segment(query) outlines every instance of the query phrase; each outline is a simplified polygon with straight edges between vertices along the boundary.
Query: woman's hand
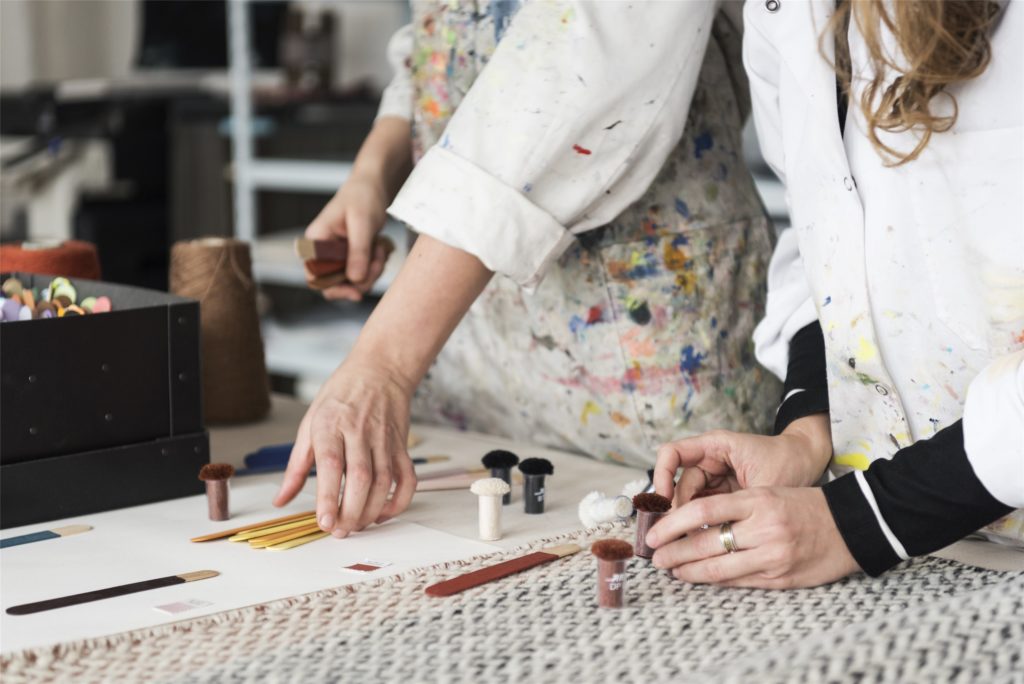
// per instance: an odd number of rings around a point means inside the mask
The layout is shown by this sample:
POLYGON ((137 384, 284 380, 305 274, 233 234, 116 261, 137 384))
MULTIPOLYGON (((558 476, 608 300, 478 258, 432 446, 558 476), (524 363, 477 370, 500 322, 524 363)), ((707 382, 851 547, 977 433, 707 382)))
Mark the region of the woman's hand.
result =
POLYGON ((347 363, 338 368, 324 385, 302 420, 280 490, 274 501, 275 506, 285 505, 300 491, 314 461, 317 469, 317 519, 321 528, 341 538, 374 522, 380 523, 402 512, 409 504, 415 491, 416 477, 407 449, 410 398, 413 388, 398 375, 369 364, 347 363), (394 495, 387 499, 394 482, 394 495), (344 494, 338 503, 344 479, 344 494))
POLYGON ((816 586, 834 581, 859 569, 839 532, 820 488, 803 487, 795 488, 776 487, 747 489, 733 493, 706 497, 692 501, 674 510, 657 522, 647 535, 647 543, 656 550, 652 561, 656 567, 668 570, 677 578, 689 582, 729 586, 779 589, 816 586), (720 524, 730 522, 737 549, 736 553, 727 553, 720 538, 720 524))
MULTIPOLYGON (((329 287, 323 290, 324 297, 331 300, 359 301, 381 275, 390 252, 386 244, 375 240, 385 224, 388 195, 382 182, 355 175, 346 181, 305 230, 306 238, 326 240, 344 237, 349 241, 345 272, 347 282, 329 287)), ((311 283, 319 275, 306 269, 307 282, 311 283)))
POLYGON ((752 487, 786 486, 791 487, 809 486, 817 482, 827 466, 832 453, 830 429, 827 414, 816 414, 793 421, 779 436, 765 436, 720 430, 666 444, 659 448, 653 481, 657 492, 671 499, 676 507, 688 502, 696 496, 732 492, 752 487), (672 486, 678 468, 684 468, 678 483, 672 486))

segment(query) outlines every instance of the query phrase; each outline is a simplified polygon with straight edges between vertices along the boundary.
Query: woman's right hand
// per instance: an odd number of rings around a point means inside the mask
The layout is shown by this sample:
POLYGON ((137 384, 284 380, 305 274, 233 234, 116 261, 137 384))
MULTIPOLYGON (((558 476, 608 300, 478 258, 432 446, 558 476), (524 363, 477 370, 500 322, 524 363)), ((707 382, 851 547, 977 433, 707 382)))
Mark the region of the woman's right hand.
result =
POLYGON ((804 487, 814 485, 824 473, 832 454, 831 436, 828 414, 822 413, 804 417, 794 421, 779 435, 767 436, 719 430, 665 444, 659 448, 653 481, 657 492, 673 500, 673 506, 679 507, 699 495, 727 493, 754 487, 804 487), (678 468, 684 469, 678 483, 673 484, 678 468))
MULTIPOLYGON (((375 239, 386 223, 387 194, 383 183, 361 176, 353 175, 340 188, 306 229, 305 236, 310 239, 335 239, 343 237, 348 239, 348 253, 345 270, 346 282, 323 289, 324 297, 331 300, 359 301, 381 275, 390 252, 387 243, 375 239)), ((318 276, 307 269, 306 274, 307 282, 311 282, 318 276)))
POLYGON ((379 523, 397 515, 408 507, 416 488, 416 475, 406 448, 412 387, 400 375, 369 363, 361 363, 350 360, 341 365, 323 386, 301 421, 281 487, 273 502, 276 507, 286 505, 301 489, 314 462, 317 470, 316 514, 320 528, 341 538, 374 522, 379 523), (394 495, 388 498, 393 482, 395 487, 394 495))

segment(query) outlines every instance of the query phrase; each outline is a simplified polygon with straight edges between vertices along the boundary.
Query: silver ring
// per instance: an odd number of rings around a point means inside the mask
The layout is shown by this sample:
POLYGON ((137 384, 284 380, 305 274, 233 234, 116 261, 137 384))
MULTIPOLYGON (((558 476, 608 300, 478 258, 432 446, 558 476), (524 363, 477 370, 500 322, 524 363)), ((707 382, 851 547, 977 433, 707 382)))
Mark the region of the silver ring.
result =
POLYGON ((739 550, 738 546, 735 539, 730 522, 725 522, 720 527, 719 538, 726 552, 731 554, 739 550))

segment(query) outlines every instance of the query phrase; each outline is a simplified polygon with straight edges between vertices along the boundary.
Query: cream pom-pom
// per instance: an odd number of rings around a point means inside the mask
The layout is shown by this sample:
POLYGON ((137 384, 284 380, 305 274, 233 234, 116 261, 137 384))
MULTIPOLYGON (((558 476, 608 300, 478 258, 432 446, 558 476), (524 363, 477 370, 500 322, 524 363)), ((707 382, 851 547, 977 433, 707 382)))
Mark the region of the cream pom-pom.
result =
POLYGON ((473 482, 470 489, 473 494, 480 496, 503 496, 511 491, 510 485, 500 478, 483 478, 473 482))

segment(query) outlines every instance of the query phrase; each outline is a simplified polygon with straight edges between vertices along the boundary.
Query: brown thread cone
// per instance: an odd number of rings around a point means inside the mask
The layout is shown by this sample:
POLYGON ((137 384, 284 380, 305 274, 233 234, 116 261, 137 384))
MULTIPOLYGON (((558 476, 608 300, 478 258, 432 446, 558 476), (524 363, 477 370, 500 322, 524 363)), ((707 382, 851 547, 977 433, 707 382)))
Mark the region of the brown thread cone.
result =
POLYGON ((172 248, 170 270, 170 289, 174 294, 199 300, 201 317, 203 396, 205 421, 210 424, 251 422, 264 418, 270 410, 269 386, 256 302, 257 289, 251 274, 251 258, 248 244, 234 239, 209 238, 175 244, 172 248))

